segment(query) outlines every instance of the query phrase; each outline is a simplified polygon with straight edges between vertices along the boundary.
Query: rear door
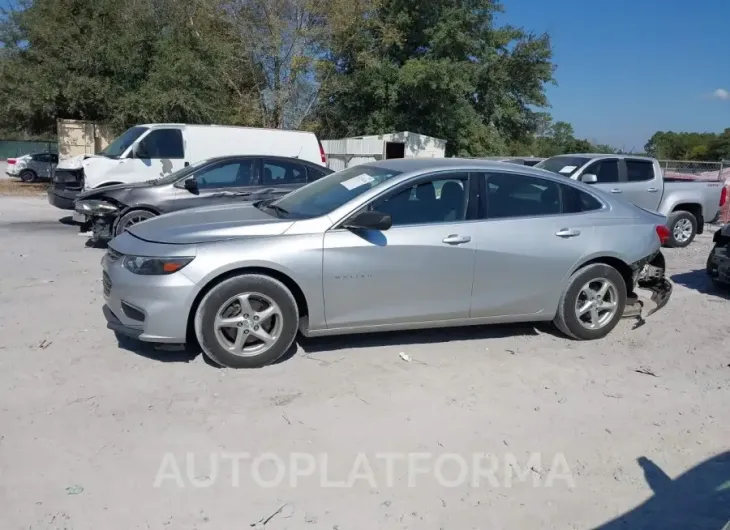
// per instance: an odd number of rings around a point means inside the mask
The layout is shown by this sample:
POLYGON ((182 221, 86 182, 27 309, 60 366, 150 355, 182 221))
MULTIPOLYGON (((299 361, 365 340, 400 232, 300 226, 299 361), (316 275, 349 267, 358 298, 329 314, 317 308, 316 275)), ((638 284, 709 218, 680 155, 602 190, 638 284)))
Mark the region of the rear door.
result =
POLYGON ((227 158, 204 167, 185 179, 175 184, 176 191, 175 200, 170 203, 170 211, 235 202, 242 202, 253 193, 260 159, 252 158, 227 158), (196 178, 197 188, 194 192, 186 189, 184 183, 188 178, 196 178))
POLYGON ((307 169, 304 164, 296 160, 290 159, 281 159, 273 158, 262 158, 262 164, 256 189, 257 199, 262 199, 277 198, 287 194, 294 190, 304 186, 308 181, 308 176, 307 169))
POLYGON ((541 314, 552 319, 567 274, 583 256, 589 247, 594 231, 591 213, 603 208, 603 204, 596 198, 570 185, 530 175, 507 172, 486 172, 479 174, 483 190, 480 194, 484 218, 474 236, 476 251, 473 292, 470 317, 475 318, 538 318, 541 314))
POLYGON ((623 191, 623 196, 631 202, 643 208, 656 211, 660 204, 663 186, 661 176, 656 174, 654 163, 649 160, 627 158, 621 161, 622 168, 626 175, 626 181, 620 183, 620 187, 623 191))

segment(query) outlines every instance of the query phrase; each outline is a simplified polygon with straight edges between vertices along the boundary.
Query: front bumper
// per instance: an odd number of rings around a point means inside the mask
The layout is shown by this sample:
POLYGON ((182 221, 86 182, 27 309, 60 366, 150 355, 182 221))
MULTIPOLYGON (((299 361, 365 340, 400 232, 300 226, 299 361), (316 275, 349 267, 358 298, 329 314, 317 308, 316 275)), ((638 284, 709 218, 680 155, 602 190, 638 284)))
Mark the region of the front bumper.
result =
POLYGON ((196 292, 196 285, 180 272, 163 276, 149 276, 135 275, 123 267, 121 259, 113 260, 108 252, 102 259, 102 281, 105 304, 103 311, 109 329, 145 342, 182 344, 186 342, 188 317, 196 292))
POLYGON ((51 185, 47 190, 48 202, 54 207, 65 210, 73 210, 75 209, 74 205, 76 197, 82 192, 78 190, 59 189, 51 185))

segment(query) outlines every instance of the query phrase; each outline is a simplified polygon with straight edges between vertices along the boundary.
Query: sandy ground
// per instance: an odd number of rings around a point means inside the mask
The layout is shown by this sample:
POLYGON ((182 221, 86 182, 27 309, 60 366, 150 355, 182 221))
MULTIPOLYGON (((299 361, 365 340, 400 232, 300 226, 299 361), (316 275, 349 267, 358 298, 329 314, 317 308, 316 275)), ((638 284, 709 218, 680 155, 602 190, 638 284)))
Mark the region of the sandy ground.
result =
MULTIPOLYGON (((730 301, 711 288, 702 271, 711 243, 707 234, 686 249, 666 251, 676 292, 667 308, 636 329, 626 320, 604 341, 589 343, 570 342, 544 326, 492 327, 303 341, 295 357, 256 372, 215 369, 198 356, 119 345, 104 323, 101 311, 100 250, 86 249, 75 227, 57 222, 63 213, 34 198, 0 198, 0 529, 242 529, 246 528, 401 529, 457 529, 596 528, 635 508, 657 492, 653 507, 641 507, 626 528, 674 528, 682 515, 699 509, 730 517, 730 503, 718 497, 718 466, 697 467, 691 487, 679 480, 673 490, 669 480, 730 449, 728 328, 730 301), (702 492, 701 507, 681 507, 679 499, 702 492)), ((683 523, 680 528, 721 528, 683 523)), ((730 480, 730 468, 723 467, 724 480, 730 480)))

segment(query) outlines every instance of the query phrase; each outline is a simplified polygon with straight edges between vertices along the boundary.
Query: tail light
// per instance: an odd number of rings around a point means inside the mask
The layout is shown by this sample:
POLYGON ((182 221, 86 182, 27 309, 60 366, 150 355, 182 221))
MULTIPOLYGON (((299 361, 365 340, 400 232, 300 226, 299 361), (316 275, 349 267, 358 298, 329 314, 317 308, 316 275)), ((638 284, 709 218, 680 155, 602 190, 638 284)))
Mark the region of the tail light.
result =
POLYGON ((16 164, 16 159, 15 159, 9 158, 11 159, 7 159, 7 163, 8 165, 12 165, 16 164))
POLYGON ((326 164, 326 155, 323 147, 320 141, 318 140, 319 147, 321 158, 322 163, 325 164, 326 164))
POLYGON ((722 188, 719 204, 720 207, 724 206, 727 201, 728 191, 727 185, 722 188))
POLYGON ((663 225, 656 225, 656 232, 661 244, 663 245, 667 243, 669 239, 671 234, 669 228, 663 225))

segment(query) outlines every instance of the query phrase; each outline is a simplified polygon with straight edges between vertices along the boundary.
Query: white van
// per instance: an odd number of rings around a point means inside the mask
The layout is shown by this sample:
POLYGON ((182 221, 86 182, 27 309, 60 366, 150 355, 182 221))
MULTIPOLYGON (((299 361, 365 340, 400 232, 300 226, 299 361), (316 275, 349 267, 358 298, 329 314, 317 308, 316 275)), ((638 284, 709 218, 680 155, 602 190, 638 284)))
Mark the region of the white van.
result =
POLYGON ((323 148, 314 133, 301 131, 210 125, 160 124, 137 125, 127 130, 97 155, 81 155, 59 161, 53 176, 53 184, 48 190, 48 202, 59 208, 73 210, 75 197, 84 190, 115 184, 132 184, 157 179, 196 162, 213 157, 231 155, 267 155, 297 158, 326 167, 326 158, 323 148))

